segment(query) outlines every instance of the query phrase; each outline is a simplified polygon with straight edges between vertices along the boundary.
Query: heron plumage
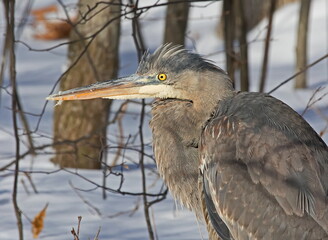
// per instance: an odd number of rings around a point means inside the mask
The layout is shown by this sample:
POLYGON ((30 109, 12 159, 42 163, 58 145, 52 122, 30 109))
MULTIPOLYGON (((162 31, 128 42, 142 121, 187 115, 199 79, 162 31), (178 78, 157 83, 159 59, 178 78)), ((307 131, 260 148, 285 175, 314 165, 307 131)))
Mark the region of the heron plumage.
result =
POLYGON ((328 239, 327 232, 328 221, 327 196, 327 179, 328 172, 327 163, 328 155, 327 146, 304 119, 284 103, 266 94, 254 93, 240 93, 233 97, 221 101, 214 116, 209 122, 202 136, 202 157, 207 165, 203 173, 208 196, 217 204, 216 209, 219 215, 226 223, 235 239, 328 239), (225 132, 220 139, 213 137, 219 133, 219 129, 225 132), (237 126, 234 131, 229 125, 229 121, 237 126), (318 156, 325 156, 325 160, 318 156))
POLYGON ((231 81, 225 72, 211 62, 178 46, 168 44, 160 47, 152 54, 146 53, 142 59, 136 73, 128 77, 71 90, 48 97, 53 100, 71 100, 97 98, 157 98, 152 107, 152 118, 150 125, 152 130, 154 151, 159 173, 163 178, 174 198, 193 211, 199 219, 205 219, 211 240, 218 239, 252 240, 257 239, 273 240, 278 239, 328 239, 328 150, 325 143, 304 119, 284 103, 266 94, 256 93, 237 93, 234 89, 231 81), (159 74, 164 74, 164 78, 158 78, 159 74))

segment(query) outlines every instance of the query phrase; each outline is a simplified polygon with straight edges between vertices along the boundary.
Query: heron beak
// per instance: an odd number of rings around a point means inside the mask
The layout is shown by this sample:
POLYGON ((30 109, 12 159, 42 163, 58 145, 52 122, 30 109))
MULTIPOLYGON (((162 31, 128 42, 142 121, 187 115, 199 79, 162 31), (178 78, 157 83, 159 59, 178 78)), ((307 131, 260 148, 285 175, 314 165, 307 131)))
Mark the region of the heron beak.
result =
POLYGON ((154 77, 142 76, 135 74, 126 77, 108 81, 103 82, 99 82, 88 86, 71 89, 66 91, 62 91, 47 97, 47 100, 56 100, 60 101, 71 100, 79 100, 100 98, 117 99, 125 99, 146 98, 150 98, 157 97, 161 89, 161 84, 154 80, 154 77))

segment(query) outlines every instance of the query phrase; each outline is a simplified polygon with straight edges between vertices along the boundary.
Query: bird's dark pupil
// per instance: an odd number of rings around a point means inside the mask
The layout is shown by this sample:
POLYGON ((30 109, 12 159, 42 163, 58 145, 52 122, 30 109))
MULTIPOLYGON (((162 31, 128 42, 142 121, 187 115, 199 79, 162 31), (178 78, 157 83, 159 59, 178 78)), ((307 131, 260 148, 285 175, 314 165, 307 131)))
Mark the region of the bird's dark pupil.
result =
POLYGON ((159 74, 158 77, 159 80, 165 80, 166 78, 165 74, 159 74))

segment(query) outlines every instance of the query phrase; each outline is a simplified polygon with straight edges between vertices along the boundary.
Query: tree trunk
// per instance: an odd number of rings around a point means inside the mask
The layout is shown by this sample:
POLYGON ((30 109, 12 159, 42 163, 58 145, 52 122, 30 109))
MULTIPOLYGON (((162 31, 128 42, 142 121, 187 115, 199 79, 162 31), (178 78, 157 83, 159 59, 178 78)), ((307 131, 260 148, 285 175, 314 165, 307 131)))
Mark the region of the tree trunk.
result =
MULTIPOLYGON (((270 1, 266 0, 242 0, 244 11, 245 17, 247 24, 246 26, 247 32, 251 31, 258 23, 268 16, 270 4, 270 1)), ((222 9, 222 14, 216 29, 217 33, 220 38, 224 38, 224 9, 222 9)), ((300 0, 276 0, 276 7, 277 9, 286 6, 284 5, 300 0)), ((239 33, 236 31, 234 34, 237 39, 239 33)))
POLYGON ((247 23, 245 15, 245 10, 243 2, 243 0, 237 0, 236 9, 236 27, 238 32, 239 30, 238 39, 239 43, 240 59, 239 63, 240 69, 240 90, 243 91, 248 91, 249 89, 249 80, 248 59, 248 53, 247 32, 247 23))
MULTIPOLYGON (((68 53, 68 57, 70 64, 74 65, 62 79, 60 83, 60 89, 65 90, 76 87, 87 85, 98 81, 102 81, 117 77, 118 65, 118 56, 120 28, 120 18, 119 20, 120 9, 120 5, 108 5, 108 7, 100 4, 94 9, 98 1, 90 0, 80 0, 79 5, 79 16, 85 16, 72 30, 70 40, 74 42, 69 45, 68 53), (90 39, 82 39, 98 32, 106 23, 110 23, 89 43, 90 39), (90 44, 86 50, 86 46, 90 44)), ((91 168, 101 168, 102 152, 106 145, 106 129, 111 101, 107 100, 98 99, 86 101, 68 101, 55 108, 54 117, 54 142, 68 141, 64 144, 55 145, 56 156, 51 160, 62 167, 91 168)), ((114 3, 120 3, 120 0, 115 0, 114 3)))
POLYGON ((224 40, 225 44, 226 60, 226 68, 229 76, 233 83, 235 83, 235 55, 233 46, 234 38, 235 23, 234 18, 234 8, 235 0, 224 0, 223 4, 224 26, 224 40))
POLYGON ((166 21, 164 37, 163 43, 170 43, 179 44, 184 46, 185 40, 185 34, 187 26, 189 10, 189 4, 188 2, 184 2, 173 4, 173 3, 177 1, 178 0, 168 0, 168 3, 172 3, 172 4, 168 4, 167 8, 166 17, 166 21))
POLYGON ((276 7, 276 0, 271 0, 270 2, 269 15, 269 19, 268 23, 267 32, 264 49, 263 60, 262 66, 260 79, 259 82, 259 92, 263 92, 264 91, 267 73, 267 69, 269 56, 269 51, 271 35, 273 21, 273 17, 276 7))
MULTIPOLYGON (((311 0, 301 0, 300 9, 299 21, 298 26, 297 45, 296 46, 296 72, 298 72, 305 68, 307 64, 307 36, 308 30, 309 14, 311 2, 311 0)), ((306 78, 306 72, 304 72, 296 77, 295 82, 295 88, 305 88, 307 87, 306 78)))

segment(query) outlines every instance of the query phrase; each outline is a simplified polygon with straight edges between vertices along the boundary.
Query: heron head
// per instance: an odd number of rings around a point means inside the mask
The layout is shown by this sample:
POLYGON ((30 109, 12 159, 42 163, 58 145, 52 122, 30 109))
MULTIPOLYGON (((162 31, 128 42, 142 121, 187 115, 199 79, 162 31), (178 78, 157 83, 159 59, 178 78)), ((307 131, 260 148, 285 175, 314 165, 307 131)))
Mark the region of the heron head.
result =
POLYGON ((199 97, 203 93, 209 95, 211 90, 217 94, 216 88, 221 84, 220 79, 230 88, 232 88, 232 84, 223 70, 203 58, 199 55, 188 51, 184 49, 180 46, 176 46, 171 44, 167 44, 160 47, 152 54, 146 52, 143 57, 135 74, 114 80, 100 82, 87 86, 60 92, 49 96, 47 100, 74 100, 99 98, 120 99, 151 98, 174 98, 188 100, 193 100, 199 97))

